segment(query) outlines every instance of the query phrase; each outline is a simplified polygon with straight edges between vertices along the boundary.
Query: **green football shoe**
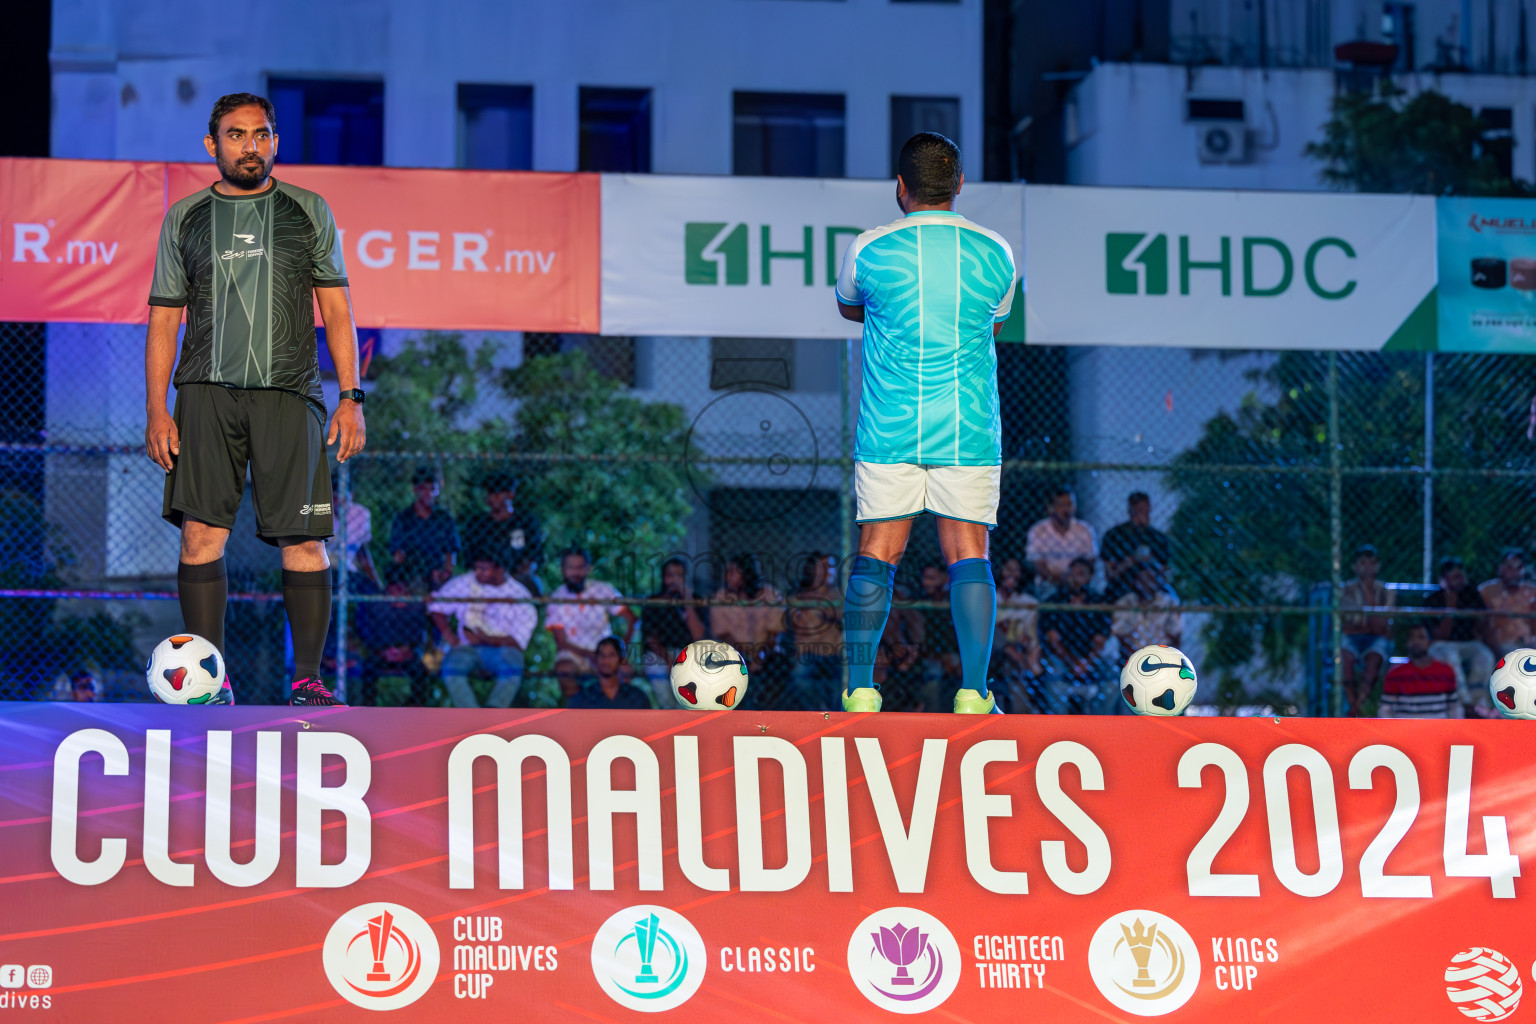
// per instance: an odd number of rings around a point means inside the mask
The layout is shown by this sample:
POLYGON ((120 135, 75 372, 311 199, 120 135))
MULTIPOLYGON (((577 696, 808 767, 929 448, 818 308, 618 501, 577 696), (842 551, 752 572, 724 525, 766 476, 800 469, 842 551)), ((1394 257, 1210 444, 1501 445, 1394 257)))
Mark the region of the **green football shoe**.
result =
POLYGON ((882 704, 882 698, 879 690, 873 687, 859 687, 850 692, 845 690, 841 695, 843 710, 847 712, 880 712, 882 704))
POLYGON ((1002 710, 996 706, 995 693, 989 689, 987 696, 983 697, 974 689, 961 688, 957 690, 954 702, 954 712, 961 714, 1004 714, 1002 710))

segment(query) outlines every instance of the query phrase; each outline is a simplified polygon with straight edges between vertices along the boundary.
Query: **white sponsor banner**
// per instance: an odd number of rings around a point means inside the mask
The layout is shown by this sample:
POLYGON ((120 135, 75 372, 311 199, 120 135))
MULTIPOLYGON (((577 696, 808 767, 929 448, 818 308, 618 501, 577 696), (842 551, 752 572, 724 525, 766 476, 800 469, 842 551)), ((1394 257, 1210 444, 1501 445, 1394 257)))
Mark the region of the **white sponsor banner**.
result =
POLYGON ((1026 336, 1031 343, 1278 349, 1371 349, 1434 347, 1435 209, 1433 197, 1030 186, 1026 191, 1028 218, 1025 235, 1026 336))
MULTIPOLYGON (((826 338, 856 337, 861 329, 838 316, 833 289, 843 252, 857 233, 901 218, 893 181, 631 175, 602 176, 602 330, 608 334, 826 338)), ((957 213, 1008 238, 1018 261, 1023 238, 1023 187, 1016 184, 966 183, 956 203, 957 213)))

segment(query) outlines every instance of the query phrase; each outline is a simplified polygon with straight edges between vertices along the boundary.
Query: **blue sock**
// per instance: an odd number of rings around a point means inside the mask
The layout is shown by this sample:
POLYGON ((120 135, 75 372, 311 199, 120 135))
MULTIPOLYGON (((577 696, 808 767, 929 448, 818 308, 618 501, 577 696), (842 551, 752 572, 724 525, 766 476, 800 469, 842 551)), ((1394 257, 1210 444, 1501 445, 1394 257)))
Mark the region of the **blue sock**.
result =
POLYGON ((845 654, 849 668, 848 690, 874 686, 873 673, 879 641, 884 631, 891 606, 896 566, 864 555, 855 558, 846 589, 844 619, 845 654))
POLYGON ((980 558, 958 560, 949 567, 951 611, 960 654, 963 687, 974 690, 984 698, 988 693, 987 674, 993 644, 996 612, 996 588, 990 561, 980 558))

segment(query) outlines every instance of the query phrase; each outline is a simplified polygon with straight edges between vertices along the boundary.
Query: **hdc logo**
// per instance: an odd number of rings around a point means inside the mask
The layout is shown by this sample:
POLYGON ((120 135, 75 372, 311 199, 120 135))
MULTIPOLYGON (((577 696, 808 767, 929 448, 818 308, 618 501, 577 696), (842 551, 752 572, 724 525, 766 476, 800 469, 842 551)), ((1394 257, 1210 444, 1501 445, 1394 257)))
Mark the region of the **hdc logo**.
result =
MULTIPOLYGON (((1225 236, 1193 242, 1188 234, 1178 238, 1178 295, 1191 295, 1191 281, 1196 272, 1218 275, 1221 296, 1233 295, 1234 262, 1240 265, 1242 296, 1256 298, 1277 297, 1287 292, 1295 281, 1298 261, 1287 243, 1274 237, 1244 236, 1238 239, 1236 260, 1232 236, 1225 236)), ((1170 287, 1170 248, 1167 234, 1129 233, 1105 234, 1105 291, 1112 295, 1168 295, 1170 287)), ((1347 276, 1348 263, 1356 258, 1355 248, 1343 238, 1325 237, 1312 242, 1300 259, 1301 278, 1313 294, 1323 300, 1343 300, 1357 288, 1357 281, 1347 276)))
POLYGON ((799 274, 779 280, 796 280, 806 286, 816 285, 816 262, 822 263, 827 286, 835 284, 839 265, 839 244, 859 235, 863 229, 846 226, 826 226, 821 259, 817 259, 816 226, 803 225, 797 236, 792 229, 782 229, 776 234, 772 225, 759 225, 757 253, 752 252, 753 232, 745 222, 687 222, 684 227, 685 259, 684 271, 686 284, 745 286, 751 282, 754 254, 760 271, 760 284, 772 285, 775 265, 788 261, 800 264, 799 274), (775 244, 787 246, 795 243, 799 248, 774 249, 775 244), (794 239, 794 243, 786 242, 786 236, 794 239))

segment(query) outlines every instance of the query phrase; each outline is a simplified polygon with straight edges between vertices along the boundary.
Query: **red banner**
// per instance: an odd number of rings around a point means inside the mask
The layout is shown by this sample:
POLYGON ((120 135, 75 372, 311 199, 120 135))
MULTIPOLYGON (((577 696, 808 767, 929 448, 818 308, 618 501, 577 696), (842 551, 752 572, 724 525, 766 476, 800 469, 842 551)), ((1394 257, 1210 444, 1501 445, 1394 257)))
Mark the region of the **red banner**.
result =
MULTIPOLYGON (((362 326, 572 332, 599 331, 600 243, 600 178, 594 175, 278 165, 276 176, 324 195, 338 221, 357 319, 362 326)), ((0 159, 0 319, 97 322, 143 322, 160 224, 168 204, 211 184, 217 176, 211 165, 16 159, 0 159)))
POLYGON ((228 1021, 369 1019, 361 1011, 411 1008, 404 1019, 614 1020, 682 1006, 697 1020, 857 1020, 936 1010, 950 1020, 1376 1020, 1499 1020, 1517 1011, 1536 952, 1526 860, 1536 848, 1536 733, 1522 723, 802 714, 216 708, 11 704, 0 712, 0 1006, 56 1011, 69 1019, 228 1021))

